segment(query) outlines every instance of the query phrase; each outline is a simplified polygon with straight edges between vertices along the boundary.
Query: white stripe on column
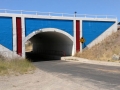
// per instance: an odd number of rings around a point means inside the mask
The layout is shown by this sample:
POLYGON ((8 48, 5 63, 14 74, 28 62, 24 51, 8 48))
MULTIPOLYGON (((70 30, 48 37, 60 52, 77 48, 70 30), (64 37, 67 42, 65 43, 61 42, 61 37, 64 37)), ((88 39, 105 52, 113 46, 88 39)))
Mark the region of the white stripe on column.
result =
POLYGON ((74 24, 74 29, 73 34, 74 32, 74 37, 73 42, 74 40, 73 45, 73 50, 72 54, 73 56, 76 52, 76 19, 74 17, 74 22, 73 26, 74 24))
POLYGON ((13 29, 13 50, 14 54, 17 54, 16 50, 17 52, 17 42, 16 38, 17 40, 16 29, 16 16, 14 16, 12 17, 13 29))
POLYGON ((22 57, 25 58, 25 43, 23 42, 25 38, 25 17, 23 15, 21 18, 22 22, 21 20, 22 24, 22 57))
MULTIPOLYGON (((80 39, 82 36, 82 18, 80 21, 80 39)), ((80 52, 82 52, 82 43, 80 41, 80 52)))

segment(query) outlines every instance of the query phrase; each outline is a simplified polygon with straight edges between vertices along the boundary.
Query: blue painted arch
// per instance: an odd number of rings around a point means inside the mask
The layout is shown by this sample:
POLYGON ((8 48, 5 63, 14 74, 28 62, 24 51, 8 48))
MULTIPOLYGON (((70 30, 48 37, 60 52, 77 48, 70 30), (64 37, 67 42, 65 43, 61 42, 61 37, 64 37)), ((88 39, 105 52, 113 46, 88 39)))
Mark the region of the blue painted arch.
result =
POLYGON ((56 32, 62 34, 63 34, 69 38, 69 39, 73 41, 73 36, 72 36, 66 32, 62 30, 54 28, 45 28, 37 30, 36 30, 28 35, 26 37, 23 42, 25 45, 26 41, 27 41, 34 36, 40 33, 49 32, 56 32))

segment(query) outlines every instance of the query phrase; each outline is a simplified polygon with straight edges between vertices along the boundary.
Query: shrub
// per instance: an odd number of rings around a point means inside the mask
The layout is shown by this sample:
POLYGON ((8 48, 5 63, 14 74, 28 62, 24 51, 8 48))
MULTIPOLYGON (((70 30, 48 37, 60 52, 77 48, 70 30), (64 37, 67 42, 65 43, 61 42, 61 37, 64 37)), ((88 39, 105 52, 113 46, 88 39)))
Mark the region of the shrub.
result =
POLYGON ((11 60, 4 60, 6 59, 2 57, 4 56, 0 55, 0 75, 9 75, 14 74, 14 75, 18 74, 16 75, 20 74, 24 74, 32 72, 35 70, 35 66, 29 61, 27 59, 19 58, 15 58, 11 60))

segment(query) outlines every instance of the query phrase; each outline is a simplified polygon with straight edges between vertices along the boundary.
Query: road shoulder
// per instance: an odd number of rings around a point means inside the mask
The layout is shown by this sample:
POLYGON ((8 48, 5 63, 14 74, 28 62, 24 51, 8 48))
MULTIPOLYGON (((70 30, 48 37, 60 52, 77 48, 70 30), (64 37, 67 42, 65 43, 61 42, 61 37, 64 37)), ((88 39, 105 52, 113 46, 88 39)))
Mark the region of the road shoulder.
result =
POLYGON ((108 62, 104 61, 92 60, 82 58, 74 57, 70 57, 72 56, 68 57, 61 57, 61 60, 67 61, 78 62, 92 64, 102 65, 111 66, 119 66, 120 68, 120 63, 116 62, 108 62))

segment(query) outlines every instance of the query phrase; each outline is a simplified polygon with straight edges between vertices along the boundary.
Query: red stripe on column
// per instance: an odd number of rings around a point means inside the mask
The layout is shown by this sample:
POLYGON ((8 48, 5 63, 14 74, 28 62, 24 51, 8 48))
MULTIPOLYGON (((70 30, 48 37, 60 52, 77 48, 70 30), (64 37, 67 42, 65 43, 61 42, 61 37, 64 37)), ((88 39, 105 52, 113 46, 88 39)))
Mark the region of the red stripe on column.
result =
POLYGON ((80 38, 80 21, 78 20, 76 20, 76 50, 77 52, 80 51, 80 40, 79 42, 80 38))
POLYGON ((22 30, 21 23, 21 19, 22 18, 18 17, 16 19, 16 28, 17 32, 16 30, 17 34, 17 54, 21 56, 22 54, 22 30))

